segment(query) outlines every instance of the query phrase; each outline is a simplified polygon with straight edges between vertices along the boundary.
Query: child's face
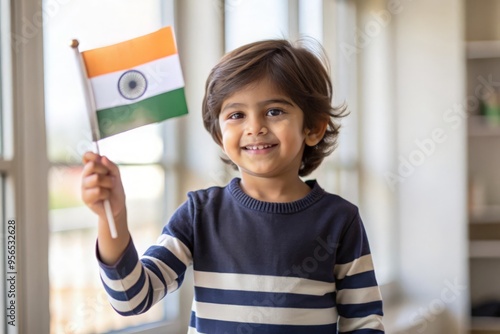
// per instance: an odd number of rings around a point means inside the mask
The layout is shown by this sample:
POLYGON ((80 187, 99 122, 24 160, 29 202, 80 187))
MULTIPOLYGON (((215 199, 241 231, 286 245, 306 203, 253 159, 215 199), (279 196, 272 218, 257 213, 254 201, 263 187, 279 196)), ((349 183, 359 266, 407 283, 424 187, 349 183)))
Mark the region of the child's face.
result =
POLYGON ((290 98, 279 91, 271 81, 264 79, 243 88, 226 99, 222 104, 219 120, 222 148, 232 162, 236 164, 243 176, 247 174, 264 177, 273 177, 285 175, 298 175, 305 143, 309 130, 304 128, 304 113, 290 98))

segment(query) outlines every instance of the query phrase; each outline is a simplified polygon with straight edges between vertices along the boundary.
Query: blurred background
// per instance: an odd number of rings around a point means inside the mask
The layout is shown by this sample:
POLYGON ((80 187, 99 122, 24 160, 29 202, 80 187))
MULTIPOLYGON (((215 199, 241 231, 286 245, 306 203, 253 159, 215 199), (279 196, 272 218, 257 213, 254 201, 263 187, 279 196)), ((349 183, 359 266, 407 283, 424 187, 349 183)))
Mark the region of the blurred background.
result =
POLYGON ((296 39, 307 35, 321 42, 329 58, 335 93, 334 104, 347 103, 351 115, 344 119, 338 148, 313 175, 327 191, 339 194, 359 206, 368 233, 384 303, 387 333, 500 333, 500 177, 500 109, 498 97, 500 83, 500 0, 148 0, 144 1, 122 0, 0 0, 0 214, 2 227, 2 278, 9 272, 6 248, 9 221, 16 221, 16 265, 15 297, 9 296, 10 283, 2 279, 0 305, 4 310, 13 299, 17 310, 15 327, 8 323, 9 318, 0 317, 0 333, 186 333, 193 291, 189 274, 182 288, 141 316, 124 318, 110 308, 99 278, 95 257, 96 217, 82 204, 79 193, 82 153, 94 149, 74 55, 68 41, 77 37, 82 51, 144 35, 167 25, 174 25, 184 77, 190 115, 137 129, 100 141, 101 152, 120 164, 125 186, 132 234, 140 253, 156 239, 168 218, 190 190, 225 184, 235 175, 219 159, 221 153, 201 124, 201 104, 206 76, 223 54, 247 42, 269 38, 296 39))

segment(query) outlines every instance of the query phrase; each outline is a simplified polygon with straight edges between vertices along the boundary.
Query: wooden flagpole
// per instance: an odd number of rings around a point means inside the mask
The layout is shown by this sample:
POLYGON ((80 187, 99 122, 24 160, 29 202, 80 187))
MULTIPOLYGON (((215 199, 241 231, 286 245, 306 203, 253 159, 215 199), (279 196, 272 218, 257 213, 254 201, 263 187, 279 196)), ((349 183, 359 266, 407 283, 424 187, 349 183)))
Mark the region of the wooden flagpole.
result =
MULTIPOLYGON (((94 97, 90 83, 86 74, 85 66, 80 52, 78 48, 79 44, 78 40, 73 39, 70 45, 74 50, 77 62, 81 75, 85 98, 85 102, 88 116, 90 121, 92 132, 92 137, 95 144, 96 151, 100 156, 100 152, 98 142, 100 138, 100 134, 97 119, 95 103, 94 97)), ((112 238, 117 238, 117 230, 109 200, 105 199, 103 203, 110 232, 112 238)))

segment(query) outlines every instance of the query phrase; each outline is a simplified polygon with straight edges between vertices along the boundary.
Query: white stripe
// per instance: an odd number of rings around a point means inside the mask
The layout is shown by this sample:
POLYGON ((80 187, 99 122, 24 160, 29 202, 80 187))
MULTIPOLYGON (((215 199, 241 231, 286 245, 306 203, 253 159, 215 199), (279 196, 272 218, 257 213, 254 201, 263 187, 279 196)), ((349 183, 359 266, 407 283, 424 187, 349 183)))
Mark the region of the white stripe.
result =
MULTIPOLYGON (((168 293, 175 291, 178 287, 178 284, 176 280, 178 276, 175 271, 163 262, 156 258, 148 256, 143 256, 142 259, 147 259, 151 261, 157 266, 161 273, 167 285, 167 289, 168 293)), ((152 288, 156 289, 159 287, 155 286, 152 288)), ((161 288, 164 288, 163 284, 161 284, 161 288)), ((153 271, 150 274, 154 275, 153 271)))
POLYGON ((342 279, 348 276, 352 276, 361 273, 374 270, 372 258, 370 254, 367 254, 349 263, 338 265, 340 264, 335 265, 334 271, 336 279, 342 279))
POLYGON ((196 317, 201 318, 244 323, 272 324, 281 325, 323 325, 336 323, 338 315, 335 307, 331 308, 310 309, 256 306, 234 305, 219 304, 196 302, 196 317))
MULTIPOLYGON (((123 312, 129 311, 135 308, 143 299, 147 294, 149 283, 148 277, 150 277, 153 288, 153 303, 155 303, 165 296, 165 288, 159 278, 152 272, 145 268, 146 274, 145 284, 141 289, 140 293, 135 296, 129 301, 119 301, 109 296, 108 299, 114 307, 123 312)), ((100 269, 100 275, 106 286, 107 286, 113 290, 121 292, 125 292, 135 285, 139 279, 142 269, 142 263, 138 261, 133 271, 123 279, 113 280, 107 277, 103 269, 100 269)))
POLYGON ((183 262, 186 267, 192 264, 192 256, 189 248, 178 239, 167 234, 162 234, 157 241, 157 245, 162 246, 166 248, 171 252, 182 262, 183 262))
POLYGON ((133 100, 128 100, 121 96, 118 90, 118 81, 122 74, 128 70, 114 72, 91 78, 90 80, 94 94, 95 99, 96 109, 100 110, 109 108, 138 102, 147 98, 158 95, 165 92, 184 87, 184 83, 178 53, 167 57, 158 59, 154 61, 143 64, 134 68, 144 74, 148 83, 147 90, 140 98, 133 100))
MULTIPOLYGON (((140 292, 129 301, 119 301, 108 296, 109 301, 116 309, 122 312, 130 311, 140 304, 146 296, 150 283, 150 279, 153 291, 153 304, 155 304, 165 296, 166 291, 175 291, 178 287, 178 283, 174 280, 166 288, 154 272, 146 268, 144 268, 146 276, 145 281, 145 285, 142 287, 140 292)), ((141 271, 143 267, 141 262, 138 261, 133 271, 126 277, 120 280, 113 280, 107 277, 103 269, 100 269, 100 274, 106 286, 107 286, 113 290, 121 292, 125 292, 135 285, 140 277, 141 271)), ((174 271, 169 268, 159 268, 165 277, 166 271, 170 270, 170 275, 177 277, 174 271)))
POLYGON ((153 272, 146 268, 145 267, 146 272, 150 279, 153 290, 153 302, 152 300, 153 305, 157 303, 159 301, 165 296, 167 289, 163 284, 158 276, 153 272))
POLYGON ((198 271, 194 271, 194 286, 215 289, 249 291, 264 292, 287 293, 291 293, 320 296, 330 293, 335 291, 335 283, 326 282, 294 277, 286 277, 258 275, 227 273, 218 273, 198 271))
POLYGON ((136 284, 140 277, 142 269, 142 264, 138 261, 131 273, 122 279, 115 280, 111 279, 106 275, 104 270, 100 267, 100 275, 102 279, 106 286, 107 286, 113 290, 118 291, 125 291, 131 288, 135 284, 136 284))
POLYGON ((121 312, 126 312, 131 311, 139 305, 147 296, 147 295, 149 288, 149 282, 147 279, 146 281, 140 292, 135 296, 131 299, 127 301, 120 301, 115 299, 108 295, 108 299, 111 305, 117 310, 121 312))
POLYGON ((374 329, 383 331, 384 328, 381 316, 373 314, 366 317, 360 318, 348 318, 340 317, 338 322, 339 326, 339 332, 347 332, 362 329, 374 329))
POLYGON ((371 287, 354 289, 344 289, 337 292, 337 300, 338 304, 361 304, 368 303, 381 300, 381 296, 380 291, 378 286, 371 287))
POLYGON ((187 334, 202 334, 200 333, 194 328, 193 327, 189 327, 188 330, 187 334))
POLYGON ((191 310, 192 312, 196 313, 196 303, 194 299, 192 301, 191 310))

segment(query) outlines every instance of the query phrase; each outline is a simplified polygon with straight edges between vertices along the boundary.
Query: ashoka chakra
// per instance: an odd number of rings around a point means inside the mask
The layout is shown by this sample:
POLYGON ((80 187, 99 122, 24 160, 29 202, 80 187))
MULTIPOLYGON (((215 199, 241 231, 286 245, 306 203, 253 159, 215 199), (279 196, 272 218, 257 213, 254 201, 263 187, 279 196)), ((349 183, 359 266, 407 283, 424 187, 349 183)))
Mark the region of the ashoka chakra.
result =
POLYGON ((136 70, 129 70, 121 75, 118 82, 118 89, 120 94, 125 98, 131 100, 137 99, 143 95, 147 89, 147 81, 145 76, 140 72, 136 70))

